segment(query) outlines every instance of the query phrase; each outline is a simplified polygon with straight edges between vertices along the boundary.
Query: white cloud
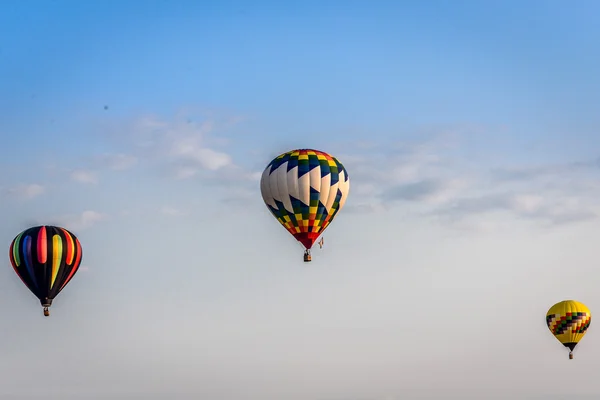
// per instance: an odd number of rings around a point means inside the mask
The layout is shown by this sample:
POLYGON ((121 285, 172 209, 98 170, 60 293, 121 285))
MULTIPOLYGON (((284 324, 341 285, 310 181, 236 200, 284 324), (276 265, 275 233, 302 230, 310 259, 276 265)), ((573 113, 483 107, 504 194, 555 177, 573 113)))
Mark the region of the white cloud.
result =
POLYGON ((351 182, 351 187, 349 200, 350 204, 360 205, 360 209, 363 213, 367 210, 386 210, 385 205, 390 205, 399 201, 416 202, 433 206, 439 206, 452 201, 469 187, 471 178, 467 168, 452 166, 449 160, 439 155, 447 153, 449 145, 447 138, 441 137, 425 143, 392 145, 364 150, 359 150, 360 156, 352 154, 341 154, 337 157, 347 169, 351 182))
POLYGON ((182 180, 190 178, 195 176, 199 173, 197 168, 187 167, 179 167, 181 168, 177 168, 174 174, 174 178, 180 180, 182 180))
POLYGON ((151 116, 143 117, 135 123, 130 138, 130 144, 138 159, 162 166, 169 171, 173 179, 186 179, 194 177, 207 177, 207 173, 219 173, 224 169, 235 166, 233 159, 227 151, 220 148, 230 143, 224 138, 219 133, 219 130, 233 123, 230 119, 222 124, 215 120, 206 118, 192 118, 188 116, 179 115, 172 120, 164 120, 151 116))
POLYGON ((90 227, 98 222, 105 220, 108 215, 95 211, 88 210, 81 213, 76 219, 73 224, 79 225, 80 229, 86 228, 90 227))
MULTIPOLYGON (((524 166, 499 168, 495 165, 485 165, 486 160, 475 162, 470 158, 456 152, 462 151, 459 140, 461 135, 473 133, 473 127, 462 128, 443 129, 441 134, 436 135, 431 131, 424 132, 430 139, 420 143, 400 143, 376 146, 357 144, 352 152, 345 144, 346 154, 333 152, 348 170, 351 181, 350 196, 346 208, 352 212, 378 212, 408 203, 419 208, 422 213, 442 220, 450 218, 455 220, 490 212, 508 212, 517 217, 557 223, 595 218, 594 206, 588 199, 600 194, 600 190, 583 179, 571 179, 574 173, 598 167, 597 160, 559 165, 524 166), (578 198, 579 208, 569 206, 568 197, 578 198), (587 190, 587 200, 583 193, 573 189, 574 182, 587 190)), ((210 118, 196 118, 180 115, 170 121, 152 117, 145 117, 137 121, 130 137, 133 155, 127 156, 121 153, 111 160, 120 160, 122 165, 139 161, 151 164, 175 179, 198 179, 217 186, 227 201, 243 204, 248 197, 256 194, 262 170, 256 171, 258 164, 238 165, 224 145, 229 143, 222 136, 224 124, 210 118)), ((482 127, 476 127, 476 131, 481 135, 482 127)))
POLYGON ((385 201, 391 202, 400 200, 409 201, 417 201, 428 204, 443 204, 448 202, 455 198, 460 191, 466 186, 466 182, 456 179, 450 179, 446 180, 440 179, 425 179, 413 183, 409 183, 392 187, 382 193, 381 196, 385 201))
POLYGON ((89 228, 102 221, 106 220, 108 216, 106 214, 91 210, 87 210, 79 214, 73 214, 65 215, 52 219, 51 223, 65 228, 74 231, 84 230, 89 228))
POLYGON ((600 204, 596 199, 600 197, 600 188, 597 184, 599 171, 597 160, 545 165, 493 168, 484 161, 472 166, 469 159, 461 155, 454 159, 452 148, 460 150, 456 145, 449 146, 447 140, 435 138, 429 142, 415 145, 361 150, 356 149, 359 155, 340 155, 339 159, 347 168, 351 181, 350 196, 346 207, 351 212, 376 212, 411 204, 413 210, 455 226, 480 226, 473 221, 465 222, 472 216, 497 213, 507 213, 513 217, 533 221, 537 223, 555 225, 590 220, 597 217, 600 204))
POLYGON ((196 163, 199 167, 213 171, 217 170, 231 164, 233 159, 228 154, 199 146, 190 143, 176 142, 171 150, 170 155, 180 159, 196 163))
POLYGON ((6 189, 5 192, 6 195, 24 199, 31 199, 41 195, 45 192, 45 186, 38 184, 25 184, 6 189))
POLYGON ((364 202, 362 203, 357 203, 353 204, 346 203, 343 209, 343 213, 349 213, 364 214, 378 212, 388 211, 389 207, 383 204, 374 202, 364 202))
POLYGON ((200 126, 197 130, 183 129, 176 135, 174 131, 170 131, 170 147, 166 155, 172 162, 181 166, 177 168, 175 177, 178 179, 185 179, 195 176, 200 172, 204 170, 211 171, 216 171, 231 165, 233 165, 232 157, 227 153, 206 147, 203 143, 203 139, 212 128, 208 126, 200 126))
POLYGON ((158 176, 179 180, 196 180, 212 184, 226 199, 232 199, 240 193, 250 190, 256 191, 262 172, 256 165, 237 165, 229 149, 234 143, 227 136, 229 129, 244 119, 239 117, 204 111, 200 116, 184 112, 177 113, 173 118, 166 118, 150 115, 144 116, 125 125, 114 127, 108 131, 107 137, 112 139, 119 151, 97 157, 94 170, 108 167, 119 171, 137 164, 148 170, 156 171, 158 176))
POLYGON ((554 195, 545 197, 537 195, 524 194, 517 192, 506 191, 501 193, 492 193, 478 196, 462 197, 447 206, 434 210, 435 214, 448 218, 454 222, 458 220, 485 214, 489 215, 500 212, 509 213, 516 217, 522 218, 533 221, 538 221, 546 225, 558 225, 594 219, 598 216, 592 199, 587 200, 578 197, 554 195))
POLYGON ((98 183, 98 179, 96 173, 90 171, 84 170, 76 170, 72 172, 71 173, 71 179, 77 182, 89 184, 96 184, 98 183))

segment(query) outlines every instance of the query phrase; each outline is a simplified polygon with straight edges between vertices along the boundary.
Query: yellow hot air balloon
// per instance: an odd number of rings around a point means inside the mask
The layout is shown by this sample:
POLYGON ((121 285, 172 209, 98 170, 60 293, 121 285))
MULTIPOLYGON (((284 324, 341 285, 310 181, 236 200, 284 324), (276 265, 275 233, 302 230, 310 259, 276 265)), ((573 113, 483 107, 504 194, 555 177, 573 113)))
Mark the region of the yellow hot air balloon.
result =
POLYGON ((585 335, 591 323, 591 311, 583 304, 574 300, 564 300, 552 306, 548 311, 546 315, 546 320, 548 327, 553 335, 566 347, 570 349, 569 355, 569 359, 573 359, 573 350, 579 342, 585 335))

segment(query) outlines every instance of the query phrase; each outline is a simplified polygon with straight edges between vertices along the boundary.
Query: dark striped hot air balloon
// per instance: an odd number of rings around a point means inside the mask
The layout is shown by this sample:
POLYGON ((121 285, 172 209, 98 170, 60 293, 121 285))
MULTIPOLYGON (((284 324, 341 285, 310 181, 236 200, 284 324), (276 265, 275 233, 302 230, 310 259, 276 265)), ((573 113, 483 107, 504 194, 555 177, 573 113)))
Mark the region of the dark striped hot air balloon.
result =
POLYGON ((39 299, 44 311, 44 316, 49 316, 49 308, 52 304, 53 299, 60 293, 73 277, 79 268, 82 257, 82 249, 79 241, 75 235, 63 228, 55 226, 36 226, 25 230, 15 237, 10 246, 9 257, 12 265, 16 273, 33 294, 39 299))

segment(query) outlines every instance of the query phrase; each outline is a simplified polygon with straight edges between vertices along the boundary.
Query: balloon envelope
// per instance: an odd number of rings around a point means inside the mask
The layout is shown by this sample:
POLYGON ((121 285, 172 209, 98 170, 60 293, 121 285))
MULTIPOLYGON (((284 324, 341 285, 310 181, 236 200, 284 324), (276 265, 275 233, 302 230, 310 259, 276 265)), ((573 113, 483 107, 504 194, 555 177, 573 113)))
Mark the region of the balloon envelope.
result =
POLYGON ((261 193, 265 204, 278 221, 307 249, 311 248, 316 240, 330 224, 344 205, 348 196, 350 184, 348 173, 342 164, 334 157, 322 151, 310 149, 298 149, 281 154, 269 163, 262 174, 261 183, 261 193))
POLYGON ((64 228, 53 226, 36 226, 21 232, 12 242, 9 249, 9 257, 14 270, 28 288, 40 301, 43 307, 49 307, 54 299, 75 275, 81 263, 82 251, 80 243, 76 236, 64 228))

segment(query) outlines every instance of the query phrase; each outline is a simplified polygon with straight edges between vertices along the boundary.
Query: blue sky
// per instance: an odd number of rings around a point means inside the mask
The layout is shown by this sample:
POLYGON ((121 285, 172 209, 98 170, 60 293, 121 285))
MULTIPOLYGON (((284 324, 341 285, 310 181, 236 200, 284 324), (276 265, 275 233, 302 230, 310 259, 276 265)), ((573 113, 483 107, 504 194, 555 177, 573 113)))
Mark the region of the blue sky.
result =
POLYGON ((0 280, 3 309, 0 374, 5 377, 0 393, 5 399, 160 399, 285 400, 500 399, 595 399, 600 393, 595 375, 600 346, 593 324, 572 361, 546 328, 543 317, 552 304, 571 297, 599 310, 596 236, 600 209, 600 77, 598 3, 592 1, 416 2, 275 2, 127 1, 81 2, 56 0, 7 2, 0 13, 0 201, 3 211, 1 241, 7 245, 23 228, 42 223, 63 225, 79 236, 84 252, 82 270, 53 303, 51 318, 44 319, 37 301, 14 275, 7 256, 0 280), (299 146, 331 152, 344 164, 352 181, 348 201, 325 234, 325 248, 315 251, 313 264, 303 265, 301 248, 277 223, 262 202, 258 179, 272 157, 299 146))

